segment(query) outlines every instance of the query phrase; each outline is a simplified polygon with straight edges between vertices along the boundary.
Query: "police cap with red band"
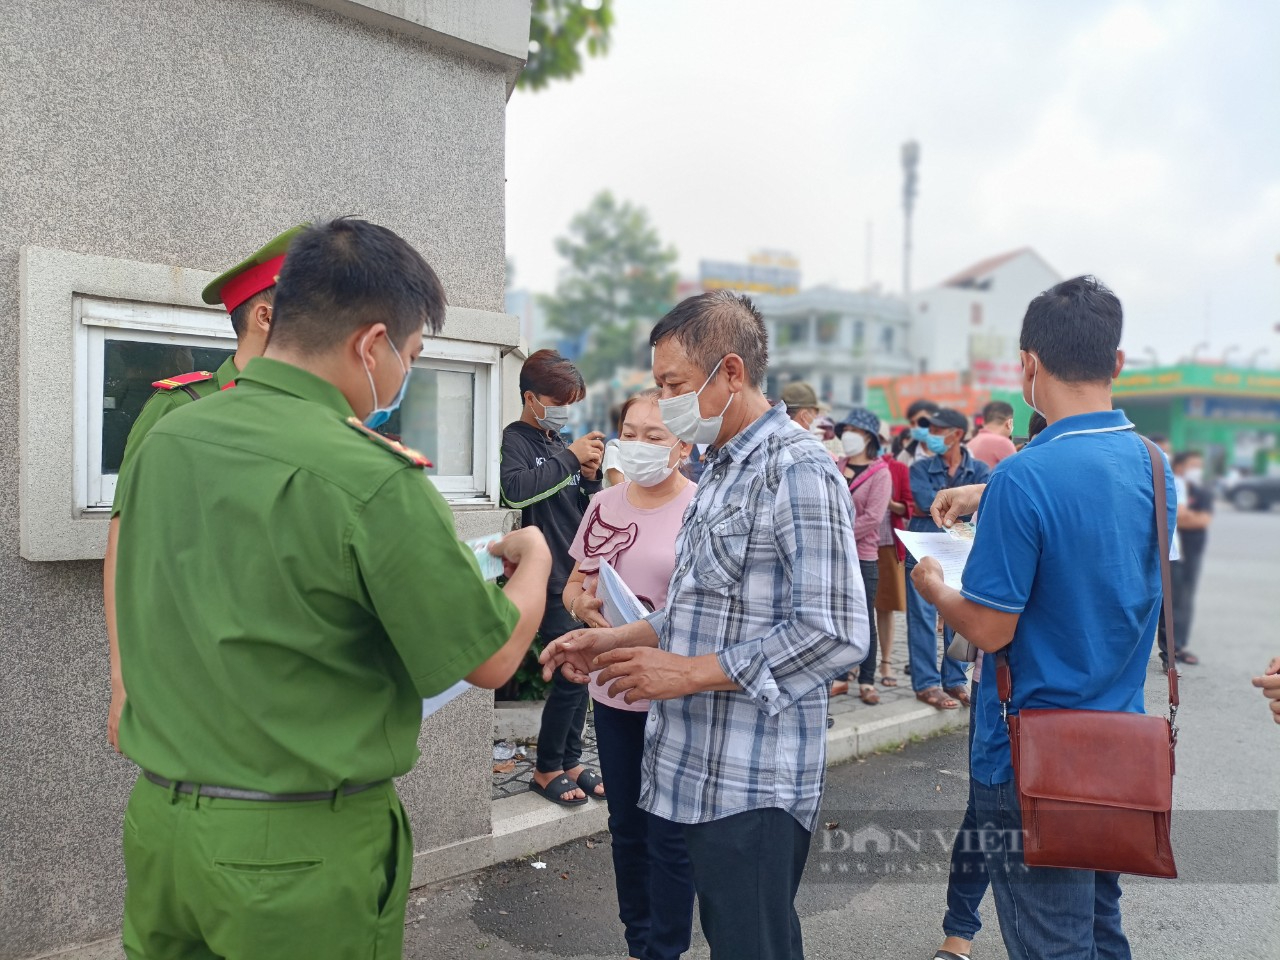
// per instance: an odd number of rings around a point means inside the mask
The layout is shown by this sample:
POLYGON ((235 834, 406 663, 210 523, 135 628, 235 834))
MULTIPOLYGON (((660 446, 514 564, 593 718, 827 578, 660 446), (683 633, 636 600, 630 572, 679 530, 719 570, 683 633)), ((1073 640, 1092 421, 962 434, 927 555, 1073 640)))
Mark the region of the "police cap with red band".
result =
POLYGON ((288 230, 273 239, 243 261, 220 275, 205 287, 202 293, 204 302, 212 305, 222 303, 229 314, 255 295, 275 285, 285 258, 285 254, 294 237, 309 224, 304 224, 288 230))

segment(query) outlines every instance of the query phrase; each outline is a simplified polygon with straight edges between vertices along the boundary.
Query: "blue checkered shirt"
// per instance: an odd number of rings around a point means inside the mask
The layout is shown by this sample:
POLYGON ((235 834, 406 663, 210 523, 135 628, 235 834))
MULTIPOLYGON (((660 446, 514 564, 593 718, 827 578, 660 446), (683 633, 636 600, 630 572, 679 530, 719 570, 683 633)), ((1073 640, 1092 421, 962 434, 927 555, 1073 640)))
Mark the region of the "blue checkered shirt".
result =
POLYGON ((710 457, 676 543, 676 563, 665 608, 648 618, 665 650, 689 657, 713 653, 740 691, 700 693, 651 705, 647 721, 640 803, 642 809, 676 823, 703 823, 758 808, 786 809, 810 832, 816 825, 825 775, 826 723, 829 683, 865 659, 869 644, 868 614, 853 533, 851 497, 828 452, 808 433, 795 427, 780 403, 710 457))

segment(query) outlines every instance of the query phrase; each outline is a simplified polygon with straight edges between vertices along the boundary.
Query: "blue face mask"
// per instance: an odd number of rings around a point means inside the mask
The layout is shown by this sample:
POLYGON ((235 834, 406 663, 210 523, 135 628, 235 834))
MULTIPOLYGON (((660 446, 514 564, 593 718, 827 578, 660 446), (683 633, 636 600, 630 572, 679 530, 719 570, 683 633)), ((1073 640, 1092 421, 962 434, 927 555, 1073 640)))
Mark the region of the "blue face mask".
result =
POLYGON ((938 455, 945 453, 949 446, 946 442, 944 436, 936 435, 926 432, 925 442, 928 448, 933 454, 938 455))
POLYGON ((387 337, 387 341, 395 352, 397 359, 401 364, 404 374, 401 386, 393 401, 387 407, 378 407, 377 392, 371 372, 365 362, 365 369, 368 379, 374 404, 374 408, 363 420, 364 425, 372 429, 376 429, 384 425, 401 405, 406 394, 412 367, 405 367, 399 353, 387 337))
POLYGON ((930 435, 927 427, 920 427, 919 426, 911 428, 910 433, 911 438, 918 442, 927 442, 930 435))

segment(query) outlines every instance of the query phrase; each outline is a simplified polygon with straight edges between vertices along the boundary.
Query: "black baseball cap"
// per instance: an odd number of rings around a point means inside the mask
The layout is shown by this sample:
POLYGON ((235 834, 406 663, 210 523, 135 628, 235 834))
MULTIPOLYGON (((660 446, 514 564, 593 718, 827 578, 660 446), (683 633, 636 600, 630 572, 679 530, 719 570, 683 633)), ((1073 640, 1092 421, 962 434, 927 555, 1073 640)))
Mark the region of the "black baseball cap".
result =
POLYGON ((958 410, 947 408, 942 408, 921 418, 927 422, 929 426, 967 430, 969 425, 967 417, 958 410))
POLYGON ((920 399, 910 404, 907 410, 907 419, 914 423, 921 414, 930 414, 939 410, 939 406, 933 401, 926 399, 920 399))

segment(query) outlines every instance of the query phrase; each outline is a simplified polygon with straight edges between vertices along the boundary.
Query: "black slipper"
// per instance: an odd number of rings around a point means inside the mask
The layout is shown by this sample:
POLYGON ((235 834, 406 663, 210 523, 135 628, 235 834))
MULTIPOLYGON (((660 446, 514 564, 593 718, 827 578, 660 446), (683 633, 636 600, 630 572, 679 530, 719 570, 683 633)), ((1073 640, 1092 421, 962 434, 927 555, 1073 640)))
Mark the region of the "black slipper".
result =
POLYGON ((940 949, 935 954, 933 960, 970 960, 969 955, 964 954, 960 954, 940 949))
POLYGON ((580 787, 563 774, 562 774, 543 787, 539 786, 536 780, 530 782, 530 790, 542 796, 549 801, 559 805, 570 806, 579 806, 587 803, 589 798, 566 799, 567 794, 580 787))
POLYGON ((603 785, 604 781, 600 774, 592 768, 584 768, 577 778, 576 782, 578 787, 584 791, 589 797, 601 800, 606 799, 606 794, 595 794, 596 787, 603 785))

